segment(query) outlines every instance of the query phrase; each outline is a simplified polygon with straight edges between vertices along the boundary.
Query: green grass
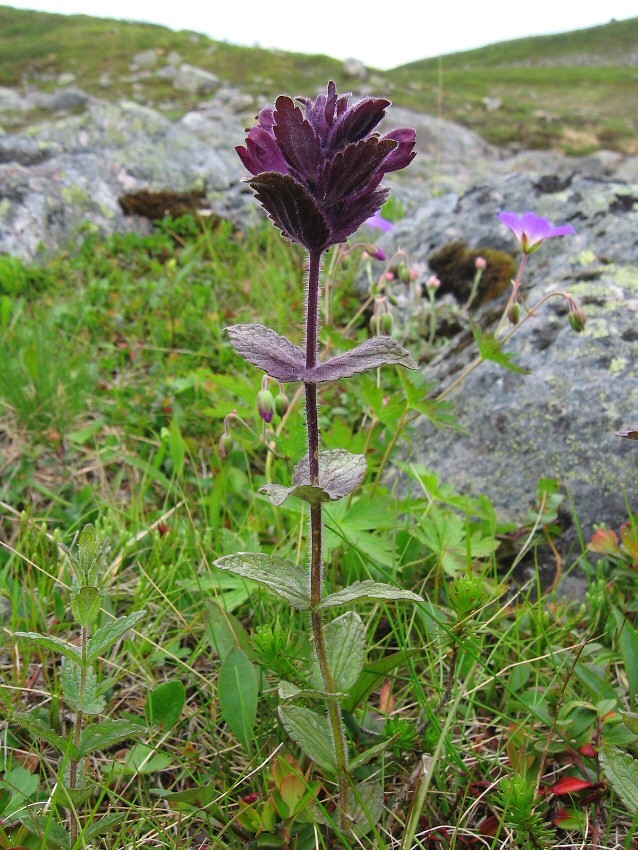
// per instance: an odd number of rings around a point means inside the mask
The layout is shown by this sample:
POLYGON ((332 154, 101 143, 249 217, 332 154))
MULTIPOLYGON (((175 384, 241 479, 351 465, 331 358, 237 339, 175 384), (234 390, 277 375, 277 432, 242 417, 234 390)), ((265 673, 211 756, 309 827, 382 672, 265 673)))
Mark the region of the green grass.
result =
MULTIPOLYGON (((495 144, 555 149, 575 153, 607 148, 635 155, 638 124, 638 66, 629 63, 638 35, 638 18, 565 34, 522 39, 443 57, 441 79, 437 58, 426 59, 386 72, 374 71, 380 86, 398 104, 436 114, 442 104, 442 116, 478 131, 495 144), (500 108, 489 112, 483 98, 500 99, 500 108)), ((333 78, 341 90, 350 88, 354 81, 343 78, 343 64, 329 57, 239 47, 188 32, 176 32, 154 25, 97 19, 79 15, 63 16, 0 7, 0 85, 17 86, 28 84, 51 90, 59 73, 72 71, 87 91, 101 97, 142 99, 176 118, 196 105, 200 97, 173 90, 171 83, 152 74, 135 81, 139 89, 134 89, 129 65, 134 54, 142 50, 157 49, 164 58, 175 49, 191 64, 201 66, 260 98, 271 99, 283 91, 294 94, 315 92, 333 78), (114 81, 110 88, 99 87, 100 76, 108 72, 114 81)), ((10 116, 15 127, 40 116, 10 116)))
MULTIPOLYGON (((143 751, 128 742, 91 760, 98 786, 84 813, 124 815, 127 819, 97 845, 116 850, 135 846, 236 848, 265 846, 330 847, 332 778, 305 759, 278 724, 276 680, 299 675, 298 661, 310 653, 308 618, 259 588, 213 568, 214 558, 237 551, 268 551, 301 563, 306 559, 307 513, 295 499, 276 510, 257 490, 266 481, 285 482, 305 447, 302 397, 294 395, 288 418, 270 435, 277 452, 269 458, 254 405, 261 374, 242 367, 221 331, 228 322, 260 321, 301 339, 302 261, 269 226, 240 234, 227 225, 213 230, 184 219, 164 222, 152 236, 129 235, 89 240, 41 267, 7 262, 0 302, 4 344, 12 363, 24 364, 36 337, 51 364, 57 391, 43 396, 35 426, 33 404, 16 402, 6 384, 0 384, 0 500, 2 511, 0 558, 0 731, 4 740, 0 768, 16 808, 23 802, 45 804, 57 779, 55 751, 10 720, 10 710, 22 708, 64 730, 70 717, 60 700, 59 668, 51 654, 12 638, 15 631, 38 631, 68 639, 69 570, 57 550, 89 521, 110 538, 108 615, 147 609, 146 619, 99 662, 110 717, 141 720, 143 751), (221 663, 236 642, 250 655, 261 688, 250 745, 242 746, 222 714, 219 681, 221 663), (259 819, 281 783, 284 757, 299 789, 318 782, 321 821, 304 806, 288 821, 282 806, 259 840, 259 819), (184 683, 187 700, 174 725, 161 729, 146 721, 148 692, 172 679, 184 683), (224 462, 217 451, 223 418, 233 410, 234 449, 224 462), (92 383, 79 383, 71 364, 82 363, 92 383), (72 411, 59 402, 76 394, 72 411)), ((361 605, 369 646, 367 681, 346 719, 355 752, 388 740, 388 746, 355 774, 381 778, 387 795, 380 824, 361 841, 368 848, 460 848, 475 838, 487 847, 525 847, 525 823, 550 832, 549 846, 581 847, 597 830, 599 846, 631 848, 632 819, 602 775, 596 753, 602 741, 636 753, 636 737, 618 711, 635 708, 638 691, 635 524, 600 557, 577 546, 564 560, 563 571, 584 570, 591 580, 584 603, 561 601, 536 581, 518 591, 510 571, 523 555, 537 565, 558 533, 554 525, 561 496, 548 484, 538 498, 546 506, 521 527, 504 524, 488 501, 455 493, 426 470, 411 464, 411 428, 400 430, 420 394, 416 387, 408 400, 393 370, 383 370, 380 387, 373 374, 322 390, 322 443, 367 454, 369 477, 352 499, 328 507, 325 555, 329 591, 366 578, 393 582, 424 595, 425 605, 361 605), (569 795, 550 793, 569 776, 592 784, 569 795), (382 473, 400 461, 405 473, 401 489, 382 473), (459 592, 473 603, 459 616, 459 592), (531 787, 534 811, 524 802, 531 787)), ((368 323, 352 290, 355 263, 339 276, 322 342, 338 344, 338 331, 351 321, 350 338, 365 339, 368 323)), ((0 837, 6 846, 45 847, 6 817, 0 837)), ((359 846, 342 836, 338 847, 359 846)))

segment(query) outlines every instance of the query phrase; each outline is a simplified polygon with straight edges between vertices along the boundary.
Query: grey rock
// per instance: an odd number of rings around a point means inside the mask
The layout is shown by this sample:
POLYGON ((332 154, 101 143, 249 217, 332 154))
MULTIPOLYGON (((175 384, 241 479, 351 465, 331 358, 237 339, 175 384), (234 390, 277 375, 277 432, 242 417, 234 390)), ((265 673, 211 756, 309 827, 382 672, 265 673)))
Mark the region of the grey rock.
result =
POLYGON ((76 75, 70 72, 63 72, 58 76, 57 81, 58 86, 67 86, 77 81, 76 75))
POLYGON ((176 68, 183 63, 183 58, 179 52, 171 50, 166 58, 167 64, 175 68, 176 68))
POLYGON ((54 147, 45 143, 40 143, 34 139, 14 134, 5 134, 0 137, 0 163, 9 163, 14 162, 24 166, 30 166, 43 162, 52 156, 54 152, 54 147))
MULTIPOLYGON (((502 510, 518 521, 535 499, 538 478, 556 476, 569 491, 585 537, 602 521, 617 527, 626 516, 627 502, 635 507, 638 494, 635 445, 614 435, 615 431, 636 421, 638 410, 638 360, 636 356, 638 292, 638 186, 578 174, 546 191, 549 174, 495 174, 488 183, 461 194, 426 200, 412 216, 398 223, 390 241, 405 248, 411 260, 426 264, 431 253, 451 240, 464 239, 470 246, 514 250, 515 238, 495 217, 503 208, 520 212, 530 209, 556 223, 573 223, 577 235, 549 241, 528 259, 524 280, 525 301, 530 307, 552 292, 567 290, 579 299, 588 318, 584 333, 575 335, 566 321, 567 307, 563 299, 552 298, 512 336, 505 349, 531 374, 516 374, 488 361, 471 373, 453 397, 464 434, 441 433, 426 422, 420 423, 414 458, 463 492, 486 495, 502 510)), ((468 335, 455 341, 451 351, 423 369, 443 389, 451 383, 477 352, 468 335)), ((477 316, 484 329, 494 330, 506 297, 477 316)))
POLYGON ((204 94, 214 90, 219 86, 220 82, 219 78, 214 74, 204 69, 184 63, 179 68, 174 80, 173 85, 175 89, 190 92, 196 94, 204 94))
POLYGON ((78 88, 73 87, 50 93, 42 92, 38 92, 30 96, 30 101, 39 108, 53 112, 72 111, 86 108, 90 100, 89 95, 85 92, 78 88))
POLYGON ((134 56, 130 64, 131 70, 148 69, 153 68, 157 63, 159 58, 157 50, 153 49, 149 49, 138 53, 134 56))
POLYGON ((4 112, 20 112, 27 111, 30 107, 28 100, 13 89, 5 87, 0 87, 0 114, 4 112))
POLYGON ((365 80, 368 74, 367 68, 363 62, 357 59, 349 58, 343 62, 343 69, 345 77, 354 78, 360 80, 365 80))

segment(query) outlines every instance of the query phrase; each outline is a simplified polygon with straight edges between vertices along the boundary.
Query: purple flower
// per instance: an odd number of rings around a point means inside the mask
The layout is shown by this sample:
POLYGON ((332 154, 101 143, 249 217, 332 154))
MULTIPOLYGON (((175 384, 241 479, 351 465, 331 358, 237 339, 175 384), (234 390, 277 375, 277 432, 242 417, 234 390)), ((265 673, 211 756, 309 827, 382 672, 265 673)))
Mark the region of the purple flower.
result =
POLYGON ((367 226, 379 229, 385 232, 390 232, 394 226, 392 222, 382 216, 380 212, 376 212, 375 214, 366 219, 365 224, 367 226))
POLYGON ((525 254, 530 254, 537 250, 546 239, 556 237, 575 234, 575 229, 570 225, 553 226, 547 219, 537 216, 531 210, 522 215, 508 211, 504 211, 498 214, 498 218, 513 231, 525 254))
POLYGON ((254 176, 249 182, 266 212, 285 236, 314 252, 321 252, 331 245, 345 241, 358 227, 377 212, 387 198, 388 190, 379 187, 385 174, 406 167, 414 156, 415 131, 407 128, 394 130, 381 137, 375 130, 390 103, 387 99, 367 97, 348 107, 349 95, 337 95, 335 83, 329 82, 326 92, 315 99, 297 98, 306 113, 288 96, 277 97, 274 109, 266 108, 259 113, 257 126, 248 132, 245 146, 235 148, 244 165, 254 176))

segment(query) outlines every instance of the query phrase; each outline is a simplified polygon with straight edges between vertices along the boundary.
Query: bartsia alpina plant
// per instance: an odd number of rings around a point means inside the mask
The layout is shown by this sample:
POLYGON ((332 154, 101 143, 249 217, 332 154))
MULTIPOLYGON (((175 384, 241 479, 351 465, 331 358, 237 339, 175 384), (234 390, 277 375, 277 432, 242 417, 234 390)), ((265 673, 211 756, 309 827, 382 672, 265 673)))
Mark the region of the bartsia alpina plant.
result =
POLYGON ((319 452, 318 383, 340 380, 386 364, 411 368, 418 366, 408 352, 389 336, 379 335, 350 350, 319 363, 318 352, 320 272, 324 251, 345 240, 379 211, 389 192, 380 185, 385 174, 407 166, 414 156, 415 131, 403 128, 380 136, 375 130, 390 103, 383 98, 366 98, 350 106, 348 95, 338 95, 333 82, 315 100, 280 96, 272 109, 263 109, 238 154, 253 176, 248 179, 265 211, 285 236, 308 250, 308 272, 304 348, 299 347, 273 329, 260 325, 241 324, 226 328, 234 348, 243 358, 280 383, 304 382, 308 450, 295 469, 290 487, 272 483, 262 488, 276 507, 293 495, 310 504, 309 569, 268 554, 241 553, 217 559, 216 566, 263 584, 299 610, 310 613, 315 656, 302 683, 280 682, 280 718, 290 737, 326 772, 336 777, 339 786, 338 819, 343 832, 369 829, 382 811, 383 789, 372 781, 355 787, 349 771, 348 751, 340 704, 360 676, 365 659, 365 625, 352 610, 325 623, 324 616, 357 600, 371 599, 420 601, 420 597, 408 591, 368 579, 325 595, 322 550, 322 503, 346 498, 361 484, 366 472, 366 457, 339 450, 319 452), (326 706, 320 712, 307 707, 308 702, 326 706))

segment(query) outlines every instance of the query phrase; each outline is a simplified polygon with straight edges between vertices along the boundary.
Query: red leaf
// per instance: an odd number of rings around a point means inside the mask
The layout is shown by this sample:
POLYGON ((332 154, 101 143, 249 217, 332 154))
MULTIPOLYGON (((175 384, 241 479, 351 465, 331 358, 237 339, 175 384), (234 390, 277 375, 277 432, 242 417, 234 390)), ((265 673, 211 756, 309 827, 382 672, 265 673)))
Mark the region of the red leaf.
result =
POLYGON ((566 795, 576 793, 585 789, 593 787, 594 783, 590 781, 581 779, 574 777, 566 777, 553 785, 551 790, 557 795, 566 795))

